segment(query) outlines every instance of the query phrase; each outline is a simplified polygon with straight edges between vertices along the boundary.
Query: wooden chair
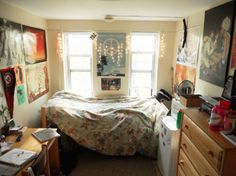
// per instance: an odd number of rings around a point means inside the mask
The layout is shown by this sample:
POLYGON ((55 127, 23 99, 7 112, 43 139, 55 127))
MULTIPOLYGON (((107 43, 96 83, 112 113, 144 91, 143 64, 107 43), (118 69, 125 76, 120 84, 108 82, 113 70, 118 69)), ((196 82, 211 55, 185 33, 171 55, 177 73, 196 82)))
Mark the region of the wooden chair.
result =
POLYGON ((22 171, 21 175, 24 176, 38 176, 43 175, 50 176, 50 170, 47 163, 48 156, 47 155, 48 151, 47 153, 47 147, 46 145, 42 145, 42 149, 37 158, 33 162, 26 170, 22 171))

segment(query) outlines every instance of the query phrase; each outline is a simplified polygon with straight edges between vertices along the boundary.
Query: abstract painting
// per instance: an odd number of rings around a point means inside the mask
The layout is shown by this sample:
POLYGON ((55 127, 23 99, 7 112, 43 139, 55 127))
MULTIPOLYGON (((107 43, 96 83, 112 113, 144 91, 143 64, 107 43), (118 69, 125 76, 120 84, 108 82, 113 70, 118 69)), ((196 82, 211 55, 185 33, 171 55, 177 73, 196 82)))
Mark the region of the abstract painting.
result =
POLYGON ((48 71, 46 62, 44 62, 40 63, 27 65, 26 70, 26 78, 27 88, 28 100, 30 104, 32 102, 49 91, 49 86, 48 71))
POLYGON ((97 59, 97 76, 125 76, 125 70, 126 50, 126 34, 124 33, 98 33, 96 45, 97 59))
POLYGON ((20 24, 6 20, 7 19, 0 18, 0 68, 2 68, 13 65, 24 63, 23 40, 22 37, 22 28, 21 24, 20 24))
POLYGON ((201 53, 200 74, 200 79, 221 87, 224 87, 226 77, 227 77, 228 68, 229 52, 230 44, 232 33, 232 29, 234 10, 234 3, 232 0, 231 2, 224 4, 209 10, 205 12, 205 18, 203 36, 201 53))
POLYGON ((25 60, 26 64, 32 64, 44 61, 46 61, 47 57, 46 49, 45 34, 45 30, 40 29, 27 26, 23 26, 23 38, 24 44, 25 60))

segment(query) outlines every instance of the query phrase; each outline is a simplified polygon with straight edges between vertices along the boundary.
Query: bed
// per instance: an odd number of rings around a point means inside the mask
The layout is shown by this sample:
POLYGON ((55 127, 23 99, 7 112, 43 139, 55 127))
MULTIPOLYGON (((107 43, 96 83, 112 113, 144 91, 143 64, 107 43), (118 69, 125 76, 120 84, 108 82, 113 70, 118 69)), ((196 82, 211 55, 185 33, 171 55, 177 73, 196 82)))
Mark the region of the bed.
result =
POLYGON ((155 97, 146 98, 128 97, 117 97, 95 98, 84 98, 74 93, 63 91, 61 91, 54 94, 42 108, 42 126, 46 128, 48 122, 53 123, 64 133, 69 136, 80 145, 103 154, 110 155, 133 155, 136 153, 155 158, 157 157, 158 138, 160 117, 167 114, 168 110, 164 105, 156 100, 155 97))

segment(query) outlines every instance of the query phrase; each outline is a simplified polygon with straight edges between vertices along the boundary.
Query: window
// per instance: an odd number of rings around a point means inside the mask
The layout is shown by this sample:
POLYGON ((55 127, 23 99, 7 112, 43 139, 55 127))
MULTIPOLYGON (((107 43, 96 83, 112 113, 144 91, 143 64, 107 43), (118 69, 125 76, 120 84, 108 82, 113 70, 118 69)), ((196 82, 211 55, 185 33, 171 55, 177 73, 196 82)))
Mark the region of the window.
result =
POLYGON ((157 54, 156 51, 158 47, 157 44, 158 44, 159 36, 158 34, 148 33, 131 33, 131 49, 130 58, 131 62, 130 67, 131 73, 130 94, 131 96, 135 96, 144 97, 151 96, 155 85, 156 73, 156 65, 155 59, 157 54))
POLYGON ((92 41, 88 33, 66 33, 64 34, 65 44, 65 48, 66 58, 64 70, 65 70, 65 89, 69 89, 78 93, 84 96, 91 96, 92 94, 92 41))

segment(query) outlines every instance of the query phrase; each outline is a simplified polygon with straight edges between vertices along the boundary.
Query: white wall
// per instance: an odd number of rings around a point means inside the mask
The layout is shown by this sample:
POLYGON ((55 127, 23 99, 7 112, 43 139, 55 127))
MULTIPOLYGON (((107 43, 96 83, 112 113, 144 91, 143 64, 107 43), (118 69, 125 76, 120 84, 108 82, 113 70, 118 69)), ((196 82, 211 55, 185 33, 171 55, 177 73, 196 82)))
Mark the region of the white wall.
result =
MULTIPOLYGON (((64 89, 63 76, 63 63, 58 57, 56 51, 56 41, 58 32, 77 31, 84 31, 89 32, 93 31, 100 32, 124 32, 128 34, 131 32, 160 32, 161 35, 165 35, 164 41, 163 45, 165 45, 163 58, 157 58, 158 62, 157 85, 157 91, 161 88, 171 91, 171 80, 172 72, 171 70, 174 53, 175 40, 176 22, 161 22, 153 21, 155 22, 147 21, 116 21, 109 23, 102 21, 92 20, 88 21, 78 20, 47 20, 47 27, 48 39, 49 43, 48 48, 49 58, 50 58, 49 62, 51 73, 50 71, 52 93, 64 89), (56 76, 55 73, 59 73, 56 76)), ((94 92, 96 96, 104 95, 108 95, 108 92, 102 91, 101 88, 101 77, 96 77, 96 61, 93 57, 94 78, 93 83, 94 88, 94 92)), ((129 73, 128 69, 129 65, 129 60, 127 56, 126 65, 126 72, 125 77, 121 77, 121 84, 122 88, 117 92, 113 92, 113 94, 122 94, 127 95, 128 93, 128 87, 129 81, 128 79, 129 73)), ((109 94, 112 94, 110 91, 109 94)))
MULTIPOLYGON (((24 83, 25 89, 26 101, 23 105, 17 106, 17 100, 16 93, 15 91, 14 112, 14 119, 18 125, 19 124, 20 124, 31 127, 40 127, 41 123, 41 116, 40 111, 41 105, 45 103, 48 98, 49 94, 49 93, 41 97, 35 101, 29 104, 27 98, 27 88, 26 83, 24 83)), ((39 28, 44 29, 46 28, 46 21, 43 19, 39 17, 35 16, 20 9, 6 4, 0 1, 0 17, 18 23, 30 26, 39 28)), ((3 90, 2 84, 0 82, 0 90, 3 90)))

